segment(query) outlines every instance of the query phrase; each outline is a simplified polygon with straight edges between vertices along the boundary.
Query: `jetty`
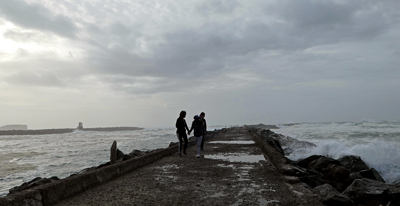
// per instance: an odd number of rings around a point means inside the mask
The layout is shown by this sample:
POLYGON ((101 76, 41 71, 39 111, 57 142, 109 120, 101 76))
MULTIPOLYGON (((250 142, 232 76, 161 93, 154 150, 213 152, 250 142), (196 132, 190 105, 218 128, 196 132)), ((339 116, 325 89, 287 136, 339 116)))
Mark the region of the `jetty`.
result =
POLYGON ((258 135, 250 131, 248 127, 244 126, 209 132, 206 139, 204 151, 201 151, 201 158, 196 157, 197 152, 193 142, 189 142, 186 156, 181 157, 177 155, 177 145, 173 144, 168 148, 159 150, 146 155, 117 163, 32 188, 0 198, 0 205, 55 205, 59 206, 82 205, 217 205, 295 205, 313 206, 322 205, 315 194, 305 187, 297 177, 283 175, 290 167, 283 156, 258 135))
POLYGON ((251 133, 244 127, 236 127, 219 133, 207 142, 201 158, 196 157, 196 147, 189 147, 187 151, 188 155, 180 157, 175 153, 113 180, 58 203, 57 206, 81 205, 308 205, 322 205, 315 196, 298 181, 282 176, 272 162, 265 158, 264 153, 259 145, 255 141, 251 133))

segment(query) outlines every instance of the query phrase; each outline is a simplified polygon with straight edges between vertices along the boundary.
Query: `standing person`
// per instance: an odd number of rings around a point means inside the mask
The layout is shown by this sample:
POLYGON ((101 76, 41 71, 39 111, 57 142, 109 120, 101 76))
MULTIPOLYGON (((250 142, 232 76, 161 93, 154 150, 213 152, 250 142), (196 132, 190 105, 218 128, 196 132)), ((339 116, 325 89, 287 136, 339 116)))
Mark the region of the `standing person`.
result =
POLYGON ((182 141, 184 141, 185 142, 183 150, 183 154, 186 156, 187 155, 186 150, 188 143, 187 135, 186 134, 186 130, 189 131, 189 129, 184 118, 186 117, 186 111, 182 110, 184 111, 181 111, 177 120, 176 123, 177 132, 176 132, 179 142, 178 151, 178 155, 181 156, 182 156, 181 151, 182 145, 182 141))
POLYGON ((194 130, 195 144, 196 142, 197 150, 197 158, 200 158, 200 152, 201 142, 203 137, 204 127, 203 123, 198 115, 195 115, 194 118, 194 122, 193 120, 191 128, 188 133, 190 136, 190 132, 193 130, 194 130))
POLYGON ((207 126, 205 118, 205 114, 206 113, 202 112, 200 114, 201 119, 203 123, 204 127, 203 137, 201 143, 201 150, 204 150, 204 141, 207 130, 207 126))

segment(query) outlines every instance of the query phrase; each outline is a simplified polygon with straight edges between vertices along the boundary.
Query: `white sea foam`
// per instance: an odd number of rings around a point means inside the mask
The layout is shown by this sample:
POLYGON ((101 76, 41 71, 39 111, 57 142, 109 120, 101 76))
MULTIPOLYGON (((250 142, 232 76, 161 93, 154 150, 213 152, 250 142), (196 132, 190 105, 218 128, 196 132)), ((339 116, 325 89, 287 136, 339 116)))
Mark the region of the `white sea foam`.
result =
POLYGON ((365 144, 346 146, 341 143, 333 141, 321 141, 316 143, 316 147, 303 148, 299 148, 291 153, 288 157, 293 160, 302 159, 312 155, 322 155, 331 157, 336 159, 348 155, 353 155, 360 156, 369 167, 375 168, 388 183, 394 183, 400 181, 400 150, 398 142, 388 142, 381 139, 375 139, 370 142, 365 144))

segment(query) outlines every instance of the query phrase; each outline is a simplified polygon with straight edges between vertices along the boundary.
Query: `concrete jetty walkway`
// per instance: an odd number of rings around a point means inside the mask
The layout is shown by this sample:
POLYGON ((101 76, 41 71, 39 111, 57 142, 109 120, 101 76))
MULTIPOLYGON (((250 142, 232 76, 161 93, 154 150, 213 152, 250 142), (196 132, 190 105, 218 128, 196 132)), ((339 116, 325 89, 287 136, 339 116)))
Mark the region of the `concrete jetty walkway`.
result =
POLYGON ((306 206, 322 205, 314 195, 300 184, 289 184, 286 178, 278 172, 269 160, 265 158, 260 147, 253 141, 253 137, 246 127, 235 127, 219 133, 213 138, 205 142, 205 151, 202 151, 202 158, 196 158, 196 147, 189 147, 185 157, 179 157, 177 153, 163 158, 151 164, 124 175, 114 180, 91 189, 71 198, 59 202, 56 206, 85 205, 206 205, 285 205, 289 206, 302 205, 306 206))

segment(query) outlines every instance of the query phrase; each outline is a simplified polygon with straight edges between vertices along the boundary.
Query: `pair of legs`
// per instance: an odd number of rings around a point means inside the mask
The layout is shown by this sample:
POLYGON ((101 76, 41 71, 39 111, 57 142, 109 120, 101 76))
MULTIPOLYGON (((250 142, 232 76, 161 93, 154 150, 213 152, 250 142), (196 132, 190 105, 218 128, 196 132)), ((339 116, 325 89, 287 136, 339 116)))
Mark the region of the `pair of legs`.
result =
POLYGON ((177 137, 179 141, 178 149, 178 153, 181 154, 182 142, 184 141, 185 144, 184 145, 183 152, 186 156, 186 150, 188 143, 188 141, 186 133, 177 133, 177 137))
POLYGON ((201 144, 202 142, 203 136, 196 137, 195 135, 195 141, 197 148, 197 157, 200 157, 201 144))
POLYGON ((205 136, 204 134, 201 142, 201 150, 204 150, 204 142, 205 136))

